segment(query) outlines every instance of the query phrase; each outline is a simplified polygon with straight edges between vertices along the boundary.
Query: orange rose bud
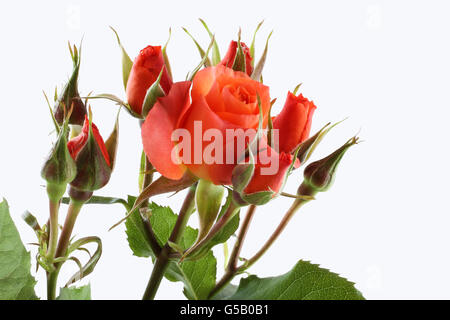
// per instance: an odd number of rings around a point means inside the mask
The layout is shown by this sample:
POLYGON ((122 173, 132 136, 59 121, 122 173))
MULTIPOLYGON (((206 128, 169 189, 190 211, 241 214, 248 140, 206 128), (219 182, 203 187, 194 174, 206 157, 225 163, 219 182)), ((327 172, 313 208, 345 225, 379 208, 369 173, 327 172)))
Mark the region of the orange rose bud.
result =
MULTIPOLYGON (((77 168, 77 174, 75 178, 69 185, 78 192, 86 194, 90 197, 94 191, 106 185, 110 178, 112 170, 110 156, 103 140, 97 128, 94 124, 89 122, 86 116, 82 131, 79 135, 69 141, 67 145, 70 154, 75 161, 77 168)), ((74 190, 69 191, 70 195, 74 194, 74 190)))
MULTIPOLYGON (((227 67, 232 68, 234 64, 236 58, 238 47, 238 43, 235 41, 231 41, 228 50, 226 54, 222 60, 219 64, 227 67)), ((252 72, 253 72, 252 61, 253 58, 250 53, 250 50, 245 43, 241 42, 241 46, 245 57, 245 66, 247 75, 251 76, 252 72)))
POLYGON ((308 138, 310 131, 313 114, 316 108, 313 102, 304 97, 300 93, 297 97, 293 93, 289 92, 284 106, 279 115, 277 115, 273 121, 273 128, 279 130, 279 152, 291 153, 294 152, 298 145, 308 138))
POLYGON ((127 84, 126 91, 128 103, 133 111, 138 114, 142 114, 142 107, 148 88, 157 80, 162 68, 164 68, 160 83, 161 87, 167 95, 171 88, 172 84, 172 80, 166 68, 162 51, 160 46, 147 46, 146 48, 142 49, 134 61, 133 65, 130 72, 127 84))
POLYGON ((257 162, 255 165, 255 170, 252 178, 249 183, 244 190, 244 194, 250 194, 258 192, 269 191, 273 192, 274 194, 278 193, 281 189, 283 185, 287 171, 292 163, 293 162, 293 158, 291 154, 282 153, 278 155, 278 171, 274 174, 264 174, 261 169, 265 168, 268 169, 273 163, 263 164, 257 162))

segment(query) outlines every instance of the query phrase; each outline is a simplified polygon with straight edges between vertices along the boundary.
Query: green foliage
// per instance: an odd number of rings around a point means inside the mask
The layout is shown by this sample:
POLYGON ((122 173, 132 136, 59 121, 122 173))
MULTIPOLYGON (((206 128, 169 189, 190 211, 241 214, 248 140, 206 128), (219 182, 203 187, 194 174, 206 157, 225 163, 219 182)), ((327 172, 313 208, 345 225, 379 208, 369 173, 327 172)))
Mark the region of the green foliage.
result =
POLYGON ((87 284, 89 285, 78 287, 67 287, 61 288, 59 298, 58 296, 57 300, 91 300, 91 291, 90 284, 87 284))
POLYGON ((37 299, 34 291, 35 281, 30 272, 31 263, 30 262, 30 254, 26 250, 21 240, 18 232, 10 216, 8 203, 4 199, 0 204, 0 300, 33 300, 37 299))
MULTIPOLYGON (((202 258, 192 261, 185 261, 181 263, 174 261, 170 261, 165 274, 166 278, 171 281, 180 281, 184 283, 184 294, 189 299, 206 299, 209 293, 215 285, 216 275, 216 260, 211 251, 208 251, 202 258)), ((130 215, 126 222, 126 231, 128 240, 130 247, 135 255, 141 257, 150 257, 154 260, 155 256, 151 248, 146 239, 145 226, 137 210, 130 215)), ((149 204, 150 216, 150 223, 153 229, 158 242, 161 246, 165 245, 169 238, 178 216, 168 207, 159 206, 154 203, 149 204)), ((184 250, 188 249, 196 240, 198 231, 190 227, 186 227, 178 245, 184 250)), ((133 205, 135 198, 129 196, 129 207, 133 205)))
POLYGON ((342 277, 318 266, 305 261, 300 260, 292 270, 280 276, 265 278, 258 278, 255 274, 241 280, 238 289, 229 299, 245 300, 249 299, 260 300, 360 300, 364 299, 361 293, 355 288, 353 283, 342 277))

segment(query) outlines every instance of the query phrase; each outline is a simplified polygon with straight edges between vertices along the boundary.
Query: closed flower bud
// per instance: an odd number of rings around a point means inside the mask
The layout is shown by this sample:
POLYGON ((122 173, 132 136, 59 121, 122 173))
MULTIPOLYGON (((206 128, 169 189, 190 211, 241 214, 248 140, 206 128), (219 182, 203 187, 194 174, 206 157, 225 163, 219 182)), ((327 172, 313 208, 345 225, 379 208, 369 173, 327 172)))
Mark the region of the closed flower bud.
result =
POLYGON ((66 134, 67 136, 67 125, 60 130, 57 141, 52 150, 41 171, 41 175, 47 182, 47 192, 51 201, 58 201, 63 195, 66 189, 67 184, 71 182, 76 177, 76 165, 69 152, 67 145, 66 134))
POLYGON ((262 205, 268 202, 280 192, 285 182, 287 173, 293 161, 292 155, 284 153, 279 154, 274 154, 273 156, 279 159, 273 159, 270 154, 271 161, 267 163, 264 161, 263 163, 257 162, 255 168, 253 176, 249 183, 241 194, 242 198, 250 204, 258 205, 262 205), (276 172, 271 172, 270 167, 274 165, 273 161, 278 161, 278 167, 276 172))
POLYGON ((199 231, 197 241, 201 240, 208 233, 216 219, 219 213, 224 192, 224 187, 219 185, 215 185, 211 182, 206 180, 201 179, 198 183, 195 196, 196 201, 196 205, 199 217, 199 231))
MULTIPOLYGON (((234 41, 231 41, 228 50, 222 61, 218 64, 231 68, 235 65, 236 58, 238 53, 238 42, 234 41)), ((253 58, 251 55, 250 50, 245 43, 241 42, 240 43, 244 59, 245 59, 245 71, 247 75, 251 76, 251 75, 253 71, 252 62, 253 58)))
POLYGON ((172 79, 166 67, 162 50, 160 46, 148 46, 141 50, 139 54, 135 59, 129 75, 126 90, 128 104, 135 113, 141 115, 142 113, 142 108, 147 91, 150 87, 157 79, 159 74, 163 69, 160 81, 160 85, 165 94, 167 95, 171 88, 172 84, 172 79))
POLYGON ((255 165, 251 159, 250 163, 237 165, 233 171, 232 179, 233 185, 233 197, 235 202, 240 205, 251 204, 258 205, 262 205, 268 202, 280 192, 284 184, 289 169, 293 162, 293 155, 284 153, 278 154, 273 149, 269 148, 266 153, 259 152, 255 165))
POLYGON ((358 142, 358 137, 354 137, 344 144, 344 145, 328 156, 322 159, 312 163, 307 166, 304 171, 304 180, 302 184, 301 188, 309 187, 313 192, 322 192, 326 191, 330 188, 335 177, 335 174, 337 167, 343 156, 350 147, 358 142))
POLYGON ((73 50, 69 47, 71 54, 73 62, 73 69, 72 74, 56 101, 54 110, 54 114, 55 118, 59 124, 63 123, 65 114, 67 114, 69 109, 73 107, 71 115, 69 119, 69 124, 82 125, 85 117, 87 113, 86 107, 80 97, 78 90, 78 79, 80 64, 80 56, 78 51, 75 45, 73 50))
POLYGON ((117 123, 115 129, 112 134, 113 138, 109 137, 106 146, 96 126, 85 117, 83 128, 80 134, 69 141, 67 145, 70 154, 75 161, 77 168, 77 174, 75 178, 71 183, 71 187, 77 191, 71 190, 70 195, 75 194, 78 192, 85 192, 89 194, 96 190, 101 188, 106 185, 110 178, 114 161, 116 147, 117 145, 117 123))
POLYGON ((277 115, 273 121, 273 128, 279 130, 279 148, 280 152, 290 153, 294 152, 298 145, 307 139, 310 131, 313 114, 316 108, 313 102, 302 96, 302 94, 295 96, 293 93, 289 92, 284 106, 279 115, 277 115))

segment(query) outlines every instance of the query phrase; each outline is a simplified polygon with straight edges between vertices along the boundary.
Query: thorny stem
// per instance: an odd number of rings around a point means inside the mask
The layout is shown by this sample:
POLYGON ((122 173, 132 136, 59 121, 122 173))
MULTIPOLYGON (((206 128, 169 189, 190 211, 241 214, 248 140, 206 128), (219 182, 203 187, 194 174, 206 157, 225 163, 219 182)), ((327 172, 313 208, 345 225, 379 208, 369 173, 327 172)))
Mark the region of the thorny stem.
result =
POLYGON ((171 247, 169 246, 169 242, 177 243, 182 235, 195 204, 195 193, 196 185, 190 186, 190 188, 182 206, 175 225, 172 231, 168 241, 157 256, 148 284, 142 299, 145 300, 153 300, 169 263, 169 256, 171 252, 171 247))
MULTIPOLYGON (((257 260, 263 256, 275 241, 280 235, 287 225, 290 220, 298 210, 302 206, 311 200, 303 198, 297 198, 293 203, 284 216, 282 220, 276 229, 260 250, 251 258, 247 260, 244 264, 237 269, 238 272, 242 272, 247 269, 254 264, 257 260)), ((299 187, 298 194, 303 195, 314 196, 316 192, 307 186, 303 184, 299 187)))
MULTIPOLYGON (((255 210, 250 207, 248 211, 235 244, 230 260, 229 264, 224 275, 211 292, 208 298, 212 297, 221 290, 238 274, 242 273, 255 263, 260 258, 263 256, 283 231, 292 217, 298 210, 302 206, 311 200, 306 197, 304 198, 297 198, 293 203, 284 216, 282 220, 276 229, 258 252, 254 256, 247 260, 239 267, 237 267, 237 262, 242 245, 243 240, 245 237, 248 226, 255 210)), ((298 195, 314 196, 316 192, 306 185, 305 184, 301 184, 297 192, 298 195)))
POLYGON ((224 275, 209 294, 209 298, 213 297, 215 294, 221 290, 233 279, 237 272, 237 265, 241 249, 248 230, 256 209, 256 205, 250 205, 247 211, 245 218, 241 227, 235 243, 224 275))

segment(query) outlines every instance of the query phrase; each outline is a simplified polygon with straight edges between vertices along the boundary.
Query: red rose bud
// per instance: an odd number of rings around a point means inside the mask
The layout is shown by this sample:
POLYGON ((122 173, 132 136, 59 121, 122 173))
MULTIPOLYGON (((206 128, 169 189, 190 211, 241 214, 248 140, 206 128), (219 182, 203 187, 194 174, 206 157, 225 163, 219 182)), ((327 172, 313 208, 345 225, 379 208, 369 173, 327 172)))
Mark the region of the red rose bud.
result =
POLYGON ((307 166, 304 171, 304 180, 302 184, 299 189, 300 190, 310 189, 313 193, 326 191, 330 188, 335 177, 335 173, 338 165, 346 151, 353 145, 357 144, 359 137, 354 137, 344 144, 344 145, 328 156, 322 159, 312 163, 307 166))
POLYGON ((282 153, 278 155, 272 155, 278 157, 278 168, 276 173, 270 174, 270 167, 273 165, 272 160, 266 164, 258 161, 255 166, 254 173, 249 183, 243 191, 241 195, 246 202, 257 205, 262 205, 268 202, 280 192, 284 184, 286 177, 286 175, 293 161, 293 158, 291 154, 282 153), (266 170, 266 172, 262 171, 266 170))
POLYGON ((135 59, 129 75, 126 90, 128 103, 133 111, 138 114, 142 114, 142 107, 147 91, 150 87, 157 79, 162 69, 163 71, 160 82, 161 87, 167 95, 171 88, 172 84, 172 80, 165 65, 163 54, 160 46, 148 46, 141 50, 139 54, 135 59))
POLYGON ((107 141, 106 146, 95 124, 89 122, 88 118, 86 117, 81 133, 77 136, 69 141, 67 145, 69 151, 77 166, 77 174, 75 178, 71 183, 71 189, 76 189, 68 191, 71 196, 76 193, 86 193, 90 196, 92 192, 103 187, 109 181, 111 174, 115 156, 115 152, 117 145, 117 124, 111 136, 107 141))
POLYGON ((291 153, 294 152, 298 145, 308 138, 311 126, 312 117, 316 107, 312 101, 310 101, 301 94, 297 96, 290 92, 289 92, 284 106, 279 115, 277 115, 273 121, 273 128, 279 130, 279 152, 291 153))
MULTIPOLYGON (((238 42, 234 41, 231 41, 228 50, 226 54, 222 60, 219 64, 219 65, 223 65, 232 69, 235 64, 238 52, 238 42)), ((245 71, 247 75, 251 76, 251 75, 253 71, 252 63, 252 59, 253 59, 251 55, 250 50, 245 43, 241 42, 240 42, 244 59, 245 59, 245 71)))
POLYGON ((56 202, 60 200, 64 193, 68 184, 76 177, 76 165, 69 152, 66 139, 67 133, 67 124, 60 130, 57 141, 50 154, 41 171, 41 175, 47 182, 47 192, 50 199, 51 200, 56 202))
POLYGON ((87 113, 86 107, 79 95, 78 88, 78 79, 80 64, 80 55, 75 45, 73 49, 69 46, 70 51, 73 63, 73 70, 72 74, 67 83, 64 87, 62 92, 56 100, 54 111, 54 115, 56 120, 59 124, 62 124, 64 120, 64 116, 68 113, 70 108, 73 108, 71 115, 69 119, 69 124, 82 125, 85 117, 87 113))

